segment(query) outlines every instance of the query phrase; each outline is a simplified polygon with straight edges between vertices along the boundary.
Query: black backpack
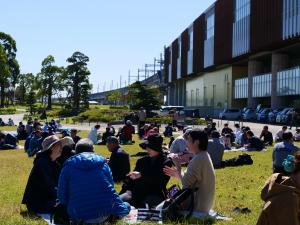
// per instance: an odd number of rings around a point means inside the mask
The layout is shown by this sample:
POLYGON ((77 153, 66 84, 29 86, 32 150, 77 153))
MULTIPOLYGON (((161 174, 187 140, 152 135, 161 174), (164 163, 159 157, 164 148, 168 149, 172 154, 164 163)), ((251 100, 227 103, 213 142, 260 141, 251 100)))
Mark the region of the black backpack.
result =
POLYGON ((170 199, 166 200, 162 208, 161 217, 162 215, 162 221, 165 222, 170 221, 174 222, 178 222, 190 218, 193 212, 194 206, 194 192, 198 190, 196 189, 192 189, 189 188, 178 191, 173 198, 168 198, 170 199), (188 214, 185 216, 181 215, 180 212, 182 209, 181 205, 186 199, 190 198, 190 205, 188 209, 187 208, 188 214))

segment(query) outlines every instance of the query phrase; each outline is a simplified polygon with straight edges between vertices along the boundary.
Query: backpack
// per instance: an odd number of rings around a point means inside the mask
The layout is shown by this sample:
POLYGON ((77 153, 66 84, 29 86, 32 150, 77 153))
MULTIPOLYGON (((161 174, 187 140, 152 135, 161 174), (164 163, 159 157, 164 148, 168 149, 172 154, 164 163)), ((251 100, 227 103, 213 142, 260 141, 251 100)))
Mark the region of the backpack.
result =
POLYGON ((190 218, 193 212, 194 206, 194 192, 198 190, 197 189, 193 189, 187 188, 177 192, 174 197, 167 199, 164 204, 161 211, 162 221, 165 222, 169 221, 176 222, 184 220, 190 218), (191 201, 188 210, 187 208, 188 214, 185 216, 181 215, 180 212, 182 209, 181 205, 184 201, 188 199, 189 197, 191 201))

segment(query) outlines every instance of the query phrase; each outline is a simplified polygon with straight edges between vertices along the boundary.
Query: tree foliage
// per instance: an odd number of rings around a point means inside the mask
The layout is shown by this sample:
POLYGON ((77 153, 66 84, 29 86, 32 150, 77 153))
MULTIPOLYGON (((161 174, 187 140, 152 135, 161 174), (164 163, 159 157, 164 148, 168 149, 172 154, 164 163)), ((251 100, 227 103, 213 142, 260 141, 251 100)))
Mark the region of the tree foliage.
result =
POLYGON ((87 63, 89 62, 89 58, 87 56, 80 52, 75 52, 71 57, 66 60, 69 64, 66 69, 65 74, 65 79, 67 87, 67 91, 69 95, 69 99, 72 106, 75 111, 79 111, 80 109, 81 104, 86 107, 88 104, 88 94, 89 94, 92 87, 90 83, 89 82, 89 78, 90 72, 87 67, 87 63))
MULTIPOLYGON (((19 65, 16 59, 16 51, 17 53, 16 43, 14 39, 9 35, 5 33, 1 32, 0 33, 0 45, 2 49, 2 53, 3 55, 3 51, 6 56, 6 63, 5 63, 8 67, 9 72, 7 73, 2 73, 0 74, 1 102, 1 107, 3 107, 5 103, 5 89, 11 87, 14 93, 15 86, 18 80, 20 71, 19 69, 19 65)), ((8 93, 8 98, 10 92, 6 92, 8 93)))
POLYGON ((132 109, 138 109, 141 107, 146 108, 144 109, 148 112, 152 110, 158 110, 163 103, 162 102, 161 94, 158 88, 152 88, 142 84, 141 82, 135 82, 134 84, 130 85, 129 89, 128 98, 130 102, 132 109))
POLYGON ((55 61, 54 56, 50 55, 43 60, 42 65, 41 71, 37 76, 37 81, 38 83, 40 88, 38 93, 42 99, 45 95, 47 98, 47 109, 51 109, 52 107, 52 96, 58 92, 63 90, 63 84, 62 80, 63 80, 62 74, 64 70, 62 67, 57 67, 59 66, 54 65, 55 61))
POLYGON ((114 92, 110 92, 107 96, 107 98, 110 102, 114 102, 112 103, 116 104, 118 100, 119 102, 121 98, 121 93, 118 91, 112 91, 114 92))

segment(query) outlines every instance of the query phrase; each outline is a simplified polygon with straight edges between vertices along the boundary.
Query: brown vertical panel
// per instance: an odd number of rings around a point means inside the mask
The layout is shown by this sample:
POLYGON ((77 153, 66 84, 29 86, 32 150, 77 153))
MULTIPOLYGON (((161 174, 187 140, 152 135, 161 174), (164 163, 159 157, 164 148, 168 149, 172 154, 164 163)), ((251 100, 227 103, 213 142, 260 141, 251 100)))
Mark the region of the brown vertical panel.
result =
POLYGON ((172 44, 172 81, 175 81, 177 78, 177 66, 178 50, 178 39, 176 39, 172 44))
POLYGON ((182 47, 181 52, 181 73, 182 77, 185 77, 187 74, 187 61, 188 45, 189 38, 188 33, 188 29, 187 29, 182 33, 181 38, 181 43, 182 47))
POLYGON ((278 47, 278 43, 280 46, 282 39, 282 26, 283 0, 251 0, 251 32, 250 37, 251 35, 250 43, 251 53, 255 53, 259 51, 268 50, 278 47))
POLYGON ((194 32, 193 55, 193 73, 198 73, 203 71, 204 67, 204 49, 205 29, 205 14, 203 14, 195 20, 193 26, 194 32))
POLYGON ((220 0, 216 2, 215 7, 215 40, 214 55, 215 65, 219 65, 223 64, 228 63, 231 61, 232 57, 232 42, 233 34, 232 36, 233 28, 233 0, 220 0))
POLYGON ((170 56, 169 52, 170 54, 169 50, 170 52, 170 47, 168 47, 164 49, 164 77, 165 83, 168 83, 169 65, 170 61, 170 56))

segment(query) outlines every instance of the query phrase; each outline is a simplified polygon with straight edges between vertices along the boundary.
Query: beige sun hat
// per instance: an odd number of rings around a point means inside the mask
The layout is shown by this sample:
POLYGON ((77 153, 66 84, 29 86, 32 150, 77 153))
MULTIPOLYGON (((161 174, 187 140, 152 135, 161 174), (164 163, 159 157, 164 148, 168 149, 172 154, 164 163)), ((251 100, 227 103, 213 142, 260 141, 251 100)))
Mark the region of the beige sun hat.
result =
POLYGON ((75 144, 73 140, 72 141, 71 143, 70 137, 65 137, 61 139, 59 138, 55 135, 52 135, 44 139, 44 141, 42 143, 42 151, 41 149, 40 153, 47 151, 52 148, 55 144, 60 142, 62 144, 62 148, 63 147, 67 145, 70 145, 75 144))

